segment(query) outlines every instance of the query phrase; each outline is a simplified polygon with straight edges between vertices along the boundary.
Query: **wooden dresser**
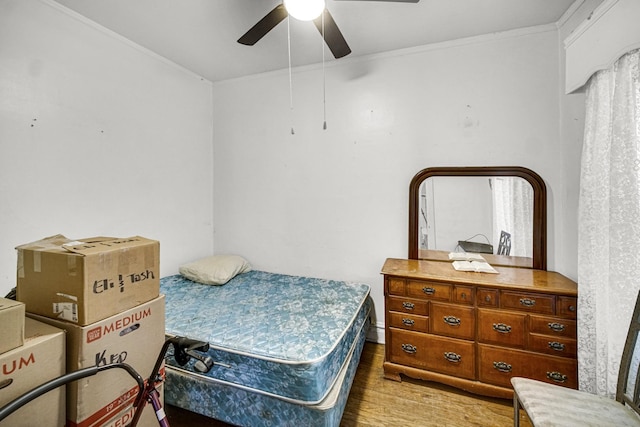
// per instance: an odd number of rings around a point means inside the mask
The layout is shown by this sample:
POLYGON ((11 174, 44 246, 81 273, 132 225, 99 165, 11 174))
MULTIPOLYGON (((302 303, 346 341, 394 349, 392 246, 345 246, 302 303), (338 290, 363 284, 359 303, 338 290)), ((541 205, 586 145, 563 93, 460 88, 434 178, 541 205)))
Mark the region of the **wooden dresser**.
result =
POLYGON ((386 350, 384 366, 385 378, 401 381, 400 373, 413 378, 439 382, 482 395, 506 398, 513 397, 510 380, 513 376, 526 377, 577 389, 576 322, 577 284, 558 273, 540 270, 506 267, 495 267, 499 274, 454 271, 450 262, 420 260, 388 259, 383 266, 385 303, 385 327, 386 350))

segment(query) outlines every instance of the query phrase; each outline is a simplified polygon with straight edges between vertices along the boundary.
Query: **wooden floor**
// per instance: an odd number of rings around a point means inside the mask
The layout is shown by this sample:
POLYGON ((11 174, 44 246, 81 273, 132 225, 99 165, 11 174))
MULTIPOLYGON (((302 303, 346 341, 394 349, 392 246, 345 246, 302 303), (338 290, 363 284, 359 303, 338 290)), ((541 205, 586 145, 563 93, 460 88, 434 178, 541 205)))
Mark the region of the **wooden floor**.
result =
MULTIPOLYGON (((367 427, 417 426, 424 427, 449 427, 474 426, 507 427, 513 425, 513 409, 511 400, 485 398, 435 383, 404 378, 402 382, 384 379, 382 367, 384 359, 384 346, 367 342, 363 352, 341 423, 342 427, 358 426, 367 427)), ((167 405, 166 409, 171 427, 221 427, 230 425, 167 405)), ((521 412, 521 427, 530 427, 531 425, 525 414, 521 412)))

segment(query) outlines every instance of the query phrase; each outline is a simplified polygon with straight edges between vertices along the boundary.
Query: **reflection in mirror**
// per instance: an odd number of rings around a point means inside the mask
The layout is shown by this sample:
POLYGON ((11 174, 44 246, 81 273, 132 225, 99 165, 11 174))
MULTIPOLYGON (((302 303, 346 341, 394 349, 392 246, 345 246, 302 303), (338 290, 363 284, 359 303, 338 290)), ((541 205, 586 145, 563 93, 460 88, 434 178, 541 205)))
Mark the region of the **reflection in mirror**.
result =
POLYGON ((414 176, 410 185, 409 216, 409 258, 448 261, 448 253, 452 251, 480 252, 489 263, 499 266, 507 266, 546 269, 546 187, 541 177, 531 170, 520 167, 438 167, 424 169, 414 176))
POLYGON ((519 177, 484 177, 436 176, 424 180, 420 186, 419 250, 468 251, 531 258, 533 254, 532 234, 533 226, 533 189, 527 181, 519 177), (481 243, 481 245, 467 244, 468 242, 481 243))

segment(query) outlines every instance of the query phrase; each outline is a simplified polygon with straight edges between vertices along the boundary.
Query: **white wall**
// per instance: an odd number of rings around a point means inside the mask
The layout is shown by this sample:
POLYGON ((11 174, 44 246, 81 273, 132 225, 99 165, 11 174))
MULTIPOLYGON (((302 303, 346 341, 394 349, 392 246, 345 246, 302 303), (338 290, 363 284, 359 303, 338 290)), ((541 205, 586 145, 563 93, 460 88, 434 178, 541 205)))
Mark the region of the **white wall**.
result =
POLYGON ((559 261, 576 255, 569 247, 558 248, 571 254, 559 254, 554 243, 564 240, 562 223, 568 213, 560 210, 567 186, 574 186, 563 172, 564 162, 560 126, 560 89, 558 35, 554 24, 393 53, 357 60, 347 59, 327 65, 327 130, 322 131, 322 67, 296 68, 293 73, 293 116, 289 111, 288 74, 284 71, 214 84, 214 184, 215 252, 245 255, 258 269, 365 282, 372 286, 379 329, 383 327, 383 281, 379 273, 386 257, 407 257, 408 187, 413 174, 429 166, 511 165, 528 167, 542 176, 548 186, 549 268, 562 272, 565 266, 559 261), (288 131, 293 122, 295 135, 288 131))
POLYGON ((49 1, 25 0, 0 0, 0 296, 4 296, 15 284, 16 264, 15 246, 58 233, 75 239, 97 235, 124 237, 137 234, 159 240, 161 244, 161 275, 176 273, 179 264, 190 258, 209 254, 213 251, 212 130, 212 99, 210 83, 128 42, 49 1))

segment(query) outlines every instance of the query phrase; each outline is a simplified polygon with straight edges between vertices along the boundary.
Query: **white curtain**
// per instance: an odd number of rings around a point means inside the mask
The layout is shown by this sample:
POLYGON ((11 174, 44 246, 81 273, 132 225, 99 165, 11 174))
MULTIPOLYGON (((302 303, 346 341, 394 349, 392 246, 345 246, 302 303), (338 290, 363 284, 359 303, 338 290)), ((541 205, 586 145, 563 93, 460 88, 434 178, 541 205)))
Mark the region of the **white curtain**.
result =
POLYGON ((533 190, 531 186, 525 179, 516 177, 496 177, 491 180, 493 199, 493 234, 494 250, 496 250, 500 237, 501 231, 505 231, 511 234, 511 247, 510 256, 532 257, 533 239, 532 235, 533 229, 533 190))
POLYGON ((579 212, 578 271, 578 341, 579 389, 600 395, 614 397, 620 359, 630 319, 640 284, 640 198, 640 51, 633 51, 620 58, 611 68, 594 74, 587 85, 585 129, 581 173, 579 212))

